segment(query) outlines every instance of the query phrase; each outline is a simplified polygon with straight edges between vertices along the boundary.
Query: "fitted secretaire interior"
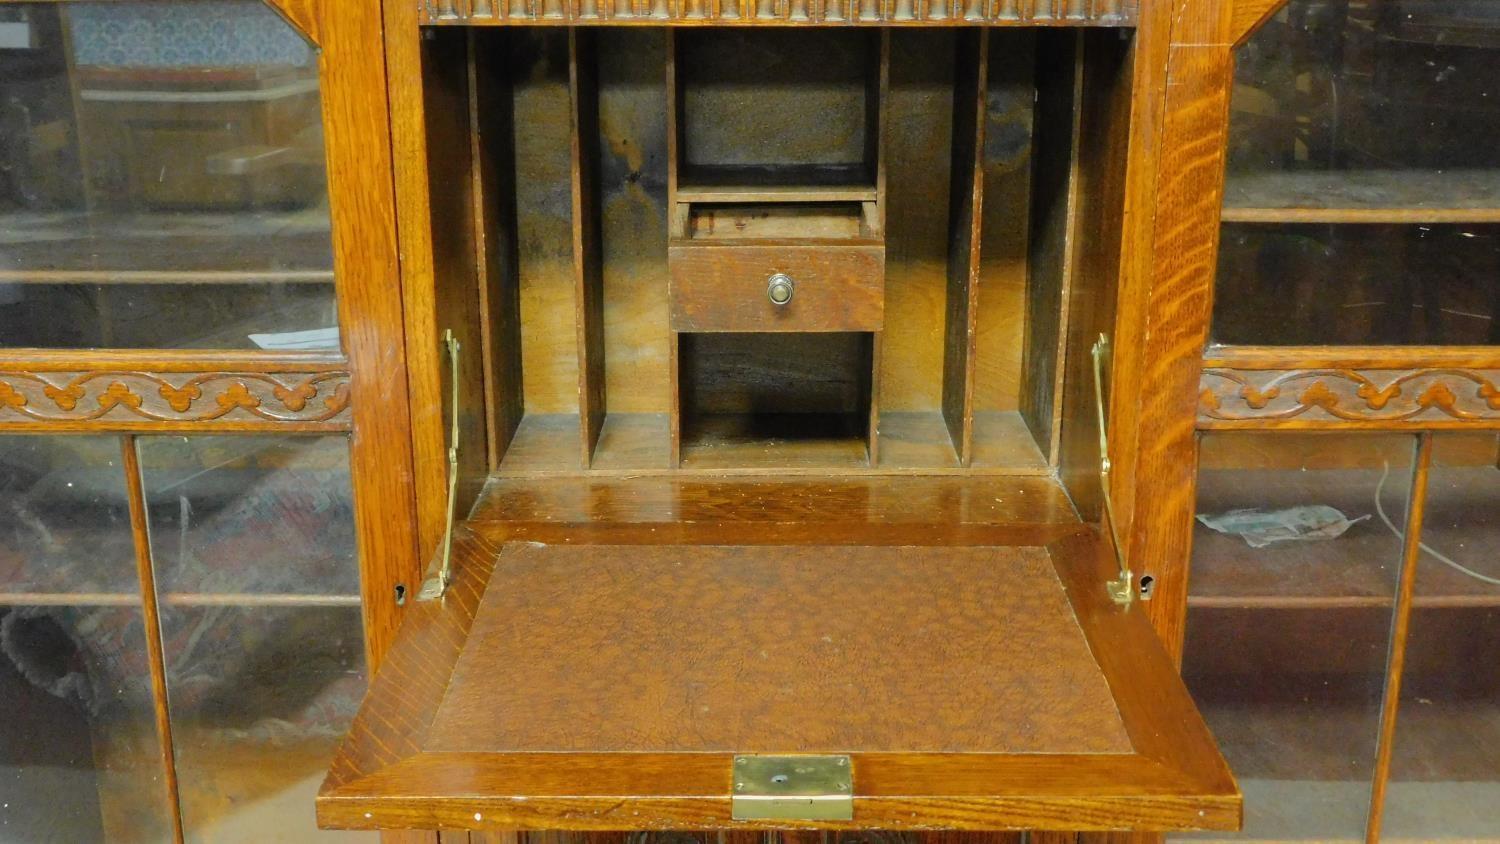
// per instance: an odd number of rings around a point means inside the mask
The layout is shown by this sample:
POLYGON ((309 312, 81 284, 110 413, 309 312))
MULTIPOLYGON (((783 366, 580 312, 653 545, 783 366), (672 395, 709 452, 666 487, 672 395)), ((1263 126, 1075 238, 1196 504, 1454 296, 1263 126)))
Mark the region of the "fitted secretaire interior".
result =
MULTIPOLYGON (((1090 107, 1103 122, 1110 86, 1126 85, 1123 42, 1112 32, 950 29, 887 32, 873 29, 451 29, 431 30, 427 88, 445 104, 429 136, 435 240, 475 257, 480 280, 438 278, 439 296, 472 297, 487 317, 488 335, 474 333, 468 386, 484 390, 492 419, 490 464, 500 476, 581 470, 975 469, 1046 473, 1058 464, 1061 357, 1078 254, 1072 169, 1088 141, 1077 134, 1090 107), (779 273, 792 283, 790 302, 769 301, 767 279, 779 273), (1085 75, 1091 76, 1096 102, 1082 103, 1085 75)), ((1090 284, 1105 290, 1114 274, 1101 266, 1090 284)), ((455 256, 453 273, 473 272, 455 256)))
POLYGON ((320 822, 339 827, 641 829, 825 827, 1004 829, 1227 828, 1239 823, 1239 793, 1140 607, 1150 588, 1128 573, 1098 525, 1100 416, 1119 269, 1133 43, 1128 28, 442 26, 423 29, 423 105, 434 274, 430 291, 445 344, 441 400, 415 410, 452 421, 452 526, 319 799, 320 822), (782 770, 762 784, 750 771, 782 770))

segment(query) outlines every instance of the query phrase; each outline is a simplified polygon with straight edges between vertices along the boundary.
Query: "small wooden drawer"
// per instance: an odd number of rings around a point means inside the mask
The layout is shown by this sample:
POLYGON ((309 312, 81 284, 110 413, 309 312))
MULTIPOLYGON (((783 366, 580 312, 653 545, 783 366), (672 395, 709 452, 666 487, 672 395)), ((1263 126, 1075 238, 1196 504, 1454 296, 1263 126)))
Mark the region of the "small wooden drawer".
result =
POLYGON ((671 320, 674 330, 688 332, 810 332, 879 331, 883 325, 884 245, 876 243, 855 245, 797 244, 729 245, 713 244, 673 244, 669 249, 671 320), (775 301, 790 291, 790 298, 783 303, 775 301))

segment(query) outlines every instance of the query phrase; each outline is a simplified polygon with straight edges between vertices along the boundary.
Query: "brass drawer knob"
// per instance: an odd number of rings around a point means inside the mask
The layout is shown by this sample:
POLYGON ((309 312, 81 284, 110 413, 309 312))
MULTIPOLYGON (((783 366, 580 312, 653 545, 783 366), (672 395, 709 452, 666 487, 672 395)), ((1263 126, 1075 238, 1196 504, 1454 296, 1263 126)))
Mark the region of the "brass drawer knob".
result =
POLYGON ((784 273, 776 273, 770 277, 767 290, 768 297, 771 303, 778 306, 784 306, 791 301, 794 291, 794 284, 792 279, 784 273))

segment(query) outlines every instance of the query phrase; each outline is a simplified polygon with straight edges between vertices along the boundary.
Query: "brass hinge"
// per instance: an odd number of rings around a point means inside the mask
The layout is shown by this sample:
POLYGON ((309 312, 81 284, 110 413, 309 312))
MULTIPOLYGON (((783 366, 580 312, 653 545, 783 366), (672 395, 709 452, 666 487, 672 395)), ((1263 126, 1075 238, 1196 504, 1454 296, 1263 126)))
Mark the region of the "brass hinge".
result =
POLYGON ((1093 376, 1099 439, 1100 463, 1099 473, 1104 515, 1109 531, 1119 572, 1117 577, 1106 582, 1106 588, 1110 596, 1116 603, 1127 605, 1133 602, 1137 594, 1134 575, 1127 563, 1125 550, 1121 542, 1113 508, 1110 478, 1111 470, 1103 373, 1110 355, 1109 336, 1101 334, 1092 348, 1093 376))
POLYGON ((437 571, 423 581, 417 597, 420 602, 441 599, 452 579, 452 541, 455 517, 458 474, 460 389, 460 344, 450 329, 445 329, 442 341, 449 361, 450 391, 450 427, 447 451, 447 463, 448 481, 445 529, 440 547, 437 571))
POLYGON ((852 763, 848 755, 810 755, 804 756, 736 755, 732 769, 733 788, 731 807, 733 820, 853 820, 852 763))

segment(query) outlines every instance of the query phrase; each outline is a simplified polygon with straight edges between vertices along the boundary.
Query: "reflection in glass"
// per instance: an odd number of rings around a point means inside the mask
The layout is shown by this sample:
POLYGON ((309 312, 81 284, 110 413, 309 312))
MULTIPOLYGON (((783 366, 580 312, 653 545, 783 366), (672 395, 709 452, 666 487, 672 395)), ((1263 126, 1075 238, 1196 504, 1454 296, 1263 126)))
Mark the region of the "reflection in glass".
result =
POLYGON ((1363 840, 1369 807, 1394 600, 1402 553, 1401 539, 1378 518, 1382 511, 1398 526, 1404 526, 1415 450, 1414 437, 1381 435, 1212 434, 1202 440, 1183 675, 1245 795, 1245 839, 1363 840))
POLYGON ((343 437, 222 437, 143 437, 138 440, 156 576, 184 831, 188 841, 318 841, 312 810, 313 797, 365 690, 364 650, 348 469, 348 440, 343 437))
POLYGON ((119 438, 107 436, 6 436, 0 437, 0 596, 24 593, 98 593, 138 604, 139 596, 119 438))
POLYGON ((361 616, 359 606, 171 606, 162 607, 162 623, 181 808, 186 840, 212 842, 316 841, 355 838, 375 840, 378 836, 317 832, 312 803, 336 748, 358 707, 365 689, 361 616))
POLYGON ((29 436, 0 436, 0 804, 0 841, 149 842, 169 840, 171 829, 161 745, 156 732, 148 657, 119 440, 113 437, 29 436))
POLYGON ((1500 306, 1495 223, 1500 223, 1500 148, 1493 140, 1500 127, 1500 4, 1471 0, 1292 0, 1236 50, 1223 214, 1225 223, 1213 328, 1216 343, 1500 344, 1500 306))
POLYGON ((177 593, 335 596, 356 603, 359 593, 348 463, 348 440, 343 437, 145 437, 138 439, 158 588, 172 601, 177 593))
POLYGON ((0 841, 153 842, 170 840, 170 819, 161 746, 156 730, 142 615, 140 607, 34 606, 0 606, 0 712, 6 713, 6 727, 0 730, 0 793, 8 807, 0 816, 0 841))
MULTIPOLYGON (((144 2, 19 3, 0 7, 8 48, 0 50, 0 346, 250 348, 278 341, 250 336, 334 327, 331 247, 316 53, 295 29, 261 0, 148 0, 144 2)), ((326 348, 336 344, 326 333, 311 341, 326 348)))
POLYGON ((1416 607, 1411 622, 1382 831, 1383 840, 1494 840, 1500 833, 1500 485, 1496 435, 1443 435, 1437 440, 1422 534, 1423 552, 1418 562, 1416 607))

